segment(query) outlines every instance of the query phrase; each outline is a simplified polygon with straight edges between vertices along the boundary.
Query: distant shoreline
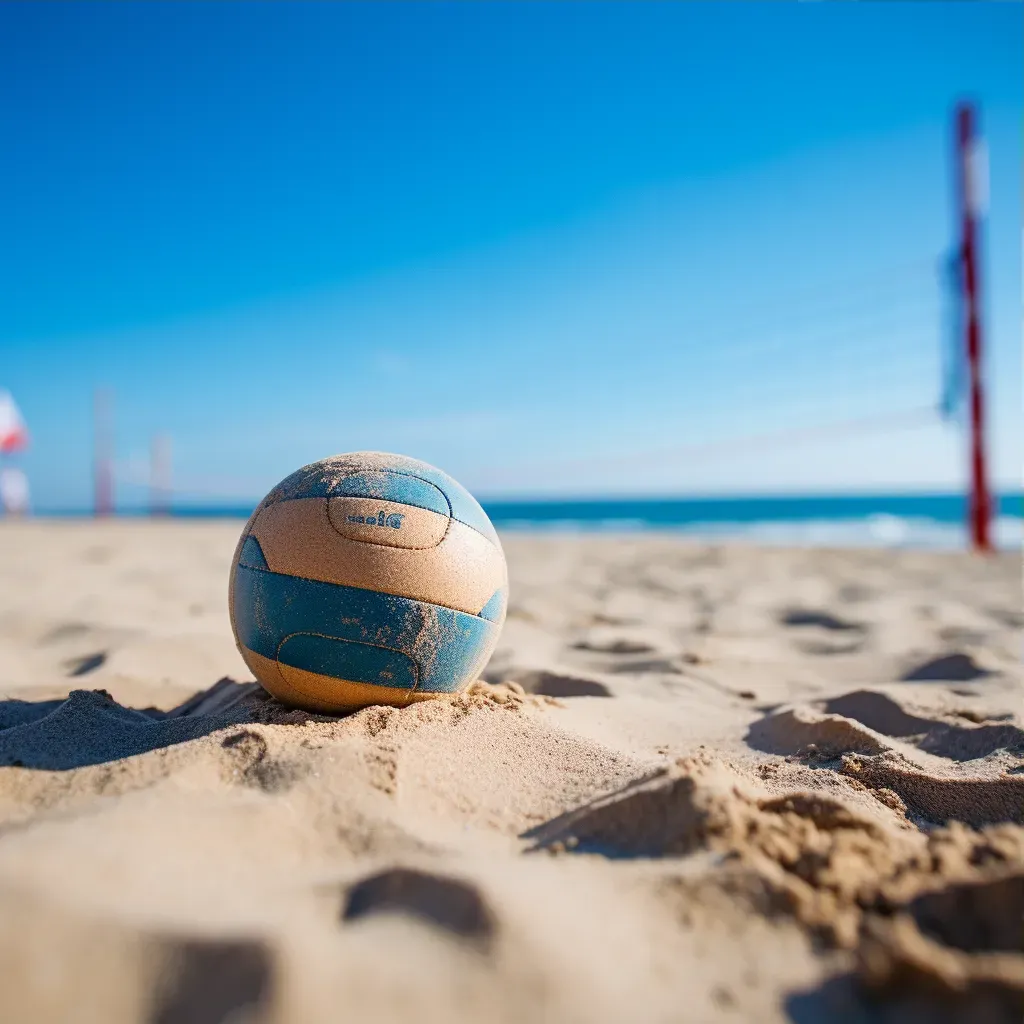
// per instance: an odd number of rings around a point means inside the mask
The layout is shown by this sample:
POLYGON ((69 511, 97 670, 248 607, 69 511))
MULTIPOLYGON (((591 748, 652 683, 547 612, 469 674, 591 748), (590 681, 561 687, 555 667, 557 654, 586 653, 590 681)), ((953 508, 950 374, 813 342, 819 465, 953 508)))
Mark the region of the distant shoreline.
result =
MULTIPOLYGON (((539 523, 569 520, 643 520, 651 524, 673 525, 707 521, 777 521, 812 518, 847 519, 873 515, 918 516, 945 522, 959 522, 965 517, 966 499, 964 493, 942 492, 906 493, 785 495, 560 497, 481 499, 481 503, 495 523, 513 520, 535 521, 539 523)), ((222 503, 184 502, 170 509, 171 517, 202 518, 248 518, 258 501, 222 503)), ((996 516, 1024 518, 1024 491, 1006 491, 996 495, 996 516)), ((90 508, 38 509, 32 514, 43 517, 72 518, 93 515, 90 508)), ((134 517, 150 515, 148 507, 133 505, 117 508, 117 516, 134 517)))
MULTIPOLYGON (((512 500, 485 500, 481 502, 497 528, 505 531, 612 532, 667 531, 700 540, 741 540, 774 545, 905 547, 935 549, 964 547, 965 495, 949 493, 909 494, 700 497, 637 497, 512 500)), ((1018 548, 1024 540, 1024 493, 1005 492, 998 495, 994 522, 997 545, 1004 549, 1018 548)), ((243 504, 182 504, 170 510, 171 519, 248 518, 256 502, 243 504)), ((92 515, 87 509, 35 512, 38 518, 72 518, 92 515)), ((117 515, 128 519, 148 516, 147 508, 119 508, 117 515)))

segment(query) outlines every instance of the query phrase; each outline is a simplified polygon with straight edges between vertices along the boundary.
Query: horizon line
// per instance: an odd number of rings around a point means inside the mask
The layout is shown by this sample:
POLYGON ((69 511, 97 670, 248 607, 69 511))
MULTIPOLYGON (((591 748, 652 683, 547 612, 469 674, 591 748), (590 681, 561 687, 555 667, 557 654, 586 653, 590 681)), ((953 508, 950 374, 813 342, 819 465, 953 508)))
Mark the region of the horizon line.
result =
MULTIPOLYGON (((917 489, 900 491, 888 490, 840 491, 742 492, 716 493, 708 492, 649 494, 515 495, 476 498, 482 506, 577 505, 686 502, 699 504, 719 502, 768 502, 891 499, 937 499, 967 501, 969 496, 964 491, 917 489)), ((212 513, 240 513, 244 509, 254 510, 262 499, 239 499, 219 501, 186 500, 170 504, 163 513, 155 513, 145 504, 128 504, 114 508, 112 515, 129 517, 212 513)), ((95 517, 94 510, 87 506, 33 508, 29 517, 95 517)), ((993 489, 993 497, 999 502, 1024 501, 1024 487, 993 489)), ((1019 514, 1024 518, 1024 507, 1019 514)))

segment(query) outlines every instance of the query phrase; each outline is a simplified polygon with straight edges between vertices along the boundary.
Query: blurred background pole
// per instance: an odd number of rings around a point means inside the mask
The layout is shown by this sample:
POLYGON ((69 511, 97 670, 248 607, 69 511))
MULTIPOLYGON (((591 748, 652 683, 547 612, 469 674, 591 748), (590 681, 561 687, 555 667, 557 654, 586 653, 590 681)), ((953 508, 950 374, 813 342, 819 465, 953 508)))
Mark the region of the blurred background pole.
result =
POLYGON ((981 553, 991 551, 990 525, 991 515, 991 499, 988 485, 986 460, 983 381, 981 364, 982 342, 978 256, 978 220, 982 212, 986 183, 983 151, 976 135, 976 113, 971 103, 960 103, 956 113, 958 197, 960 208, 962 230, 961 249, 965 336, 970 396, 970 454, 971 488, 969 506, 969 529, 973 548, 981 553))
POLYGON ((107 516, 113 514, 114 508, 113 452, 113 441, 112 418, 113 397, 109 389, 97 388, 94 394, 94 515, 99 516, 107 516))
POLYGON ((27 514, 29 507, 29 487, 27 478, 20 468, 7 462, 7 457, 25 449, 28 444, 28 432, 20 411, 9 393, 0 389, 0 509, 5 515, 16 516, 27 514))
POLYGON ((151 444, 150 514, 154 516, 169 515, 171 502, 171 444, 169 436, 165 434, 158 434, 153 437, 151 444))

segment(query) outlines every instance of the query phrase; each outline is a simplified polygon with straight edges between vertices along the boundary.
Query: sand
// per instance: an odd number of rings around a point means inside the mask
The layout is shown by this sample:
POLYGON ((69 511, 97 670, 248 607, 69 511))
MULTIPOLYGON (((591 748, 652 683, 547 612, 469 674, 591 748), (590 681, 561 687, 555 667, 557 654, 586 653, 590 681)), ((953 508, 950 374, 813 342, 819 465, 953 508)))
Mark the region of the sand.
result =
POLYGON ((1019 559, 916 552, 778 550, 692 544, 666 536, 505 536, 512 596, 504 635, 483 679, 460 697, 334 718, 287 709, 257 688, 234 649, 226 613, 227 569, 241 522, 0 523, 0 1013, 2 1021, 135 1022, 293 1021, 822 1022, 899 1021, 1016 1022, 1024 1019, 1024 697, 1021 658, 1022 597, 1019 559))

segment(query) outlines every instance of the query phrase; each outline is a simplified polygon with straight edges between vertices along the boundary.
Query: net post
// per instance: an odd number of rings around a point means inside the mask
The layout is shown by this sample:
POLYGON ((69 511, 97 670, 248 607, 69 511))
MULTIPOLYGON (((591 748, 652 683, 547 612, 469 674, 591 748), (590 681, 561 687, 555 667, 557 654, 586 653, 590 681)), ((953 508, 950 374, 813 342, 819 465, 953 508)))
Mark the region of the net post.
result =
POLYGON ((969 377, 970 491, 968 507, 969 531, 973 550, 984 553, 991 551, 991 497, 988 484, 985 435, 984 386, 982 371, 982 332, 979 295, 980 287, 978 260, 978 226, 984 187, 979 144, 976 134, 976 111, 970 102, 961 102, 956 109, 957 189, 961 227, 961 250, 965 345, 969 377))

